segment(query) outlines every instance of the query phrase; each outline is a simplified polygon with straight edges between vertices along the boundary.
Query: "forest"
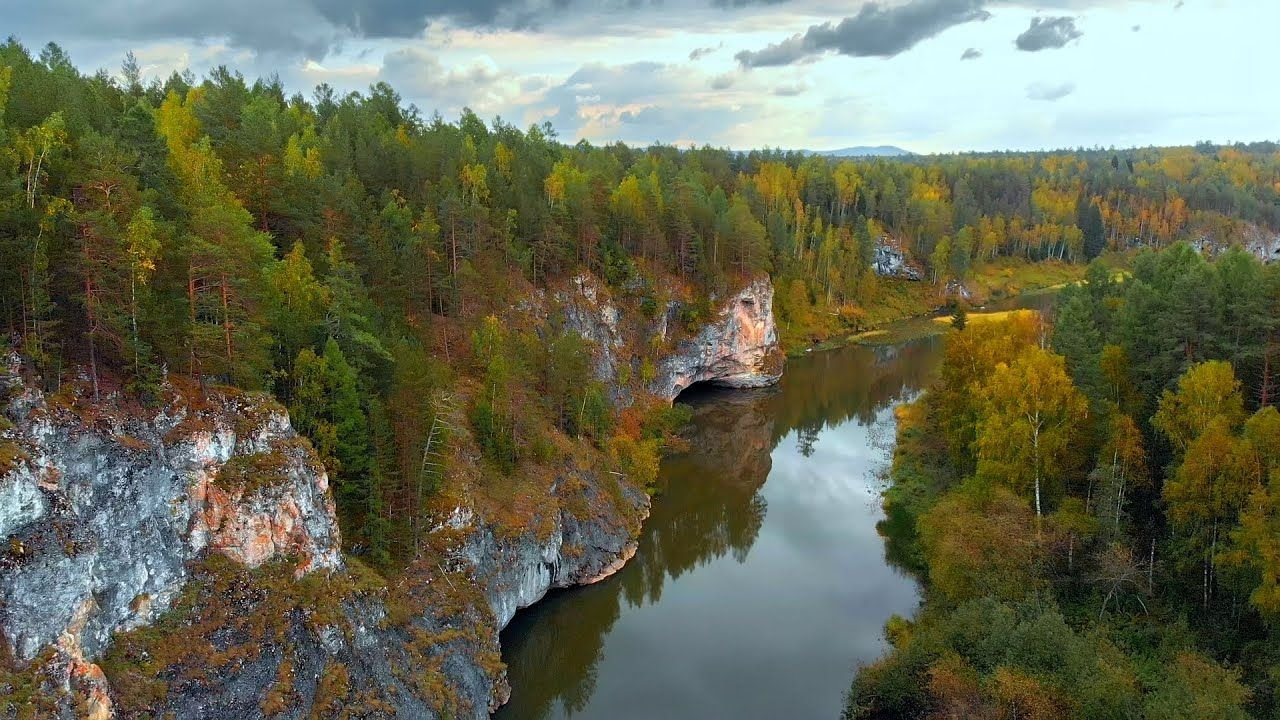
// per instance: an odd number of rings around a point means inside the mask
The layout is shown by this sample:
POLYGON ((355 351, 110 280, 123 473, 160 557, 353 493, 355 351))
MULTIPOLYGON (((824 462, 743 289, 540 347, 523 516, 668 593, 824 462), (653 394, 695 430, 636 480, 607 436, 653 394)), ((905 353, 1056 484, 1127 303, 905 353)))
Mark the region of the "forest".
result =
MULTIPOLYGON (((1280 226, 1280 149, 1271 144, 928 157, 893 160, 836 160, 785 151, 567 144, 546 123, 525 129, 465 112, 456 122, 423 113, 383 83, 345 96, 322 84, 307 98, 271 78, 250 82, 231 69, 145 81, 131 54, 118 70, 85 74, 53 43, 34 54, 13 38, 0 47, 0 322, 29 373, 54 392, 75 386, 92 397, 121 390, 147 404, 165 381, 269 391, 285 406, 331 472, 347 548, 384 570, 403 563, 445 472, 424 463, 440 415, 455 412, 485 457, 484 471, 500 482, 518 466, 548 464, 565 444, 581 441, 642 478, 654 474, 664 438, 675 424, 663 407, 613 407, 607 389, 589 380, 590 348, 576 335, 509 325, 499 318, 524 297, 589 272, 641 308, 658 307, 657 288, 674 281, 685 297, 684 326, 698 328, 717 298, 754 276, 772 274, 786 343, 862 328, 878 304, 910 282, 877 275, 871 264, 878 247, 894 246, 922 271, 920 286, 937 296, 987 267, 1050 261, 1081 268, 1102 253, 1199 241, 1206 251, 1272 237, 1280 226)), ((1120 403, 1141 427, 1170 374, 1252 328, 1256 315, 1236 317, 1205 341, 1202 297, 1177 297, 1193 315, 1168 314, 1168 335, 1133 337, 1127 361, 1143 392, 1120 403), (1179 342, 1176 351, 1144 343, 1179 342)), ((1252 347, 1237 371, 1252 407, 1272 357, 1252 347)), ((1100 338, 1123 324, 1114 287, 1089 306, 1100 338)), ((1227 614, 1226 567, 1214 554, 1211 609, 1227 614)), ((1099 395, 1106 380, 1076 356, 1071 369, 1099 395)), ((1123 305, 1159 314, 1163 300, 1152 294, 1123 305)))
POLYGON ((967 323, 949 338, 941 374, 924 397, 898 411, 899 442, 885 499, 891 556, 925 580, 926 601, 919 617, 889 621, 890 655, 860 670, 847 700, 848 718, 1220 718, 1275 717, 1280 666, 1275 622, 1280 611, 1280 411, 1280 269, 1236 248, 1209 262, 1185 243, 1159 251, 1143 250, 1124 274, 1095 260, 1084 283, 1061 292, 1051 324, 1030 311, 999 322, 967 323))

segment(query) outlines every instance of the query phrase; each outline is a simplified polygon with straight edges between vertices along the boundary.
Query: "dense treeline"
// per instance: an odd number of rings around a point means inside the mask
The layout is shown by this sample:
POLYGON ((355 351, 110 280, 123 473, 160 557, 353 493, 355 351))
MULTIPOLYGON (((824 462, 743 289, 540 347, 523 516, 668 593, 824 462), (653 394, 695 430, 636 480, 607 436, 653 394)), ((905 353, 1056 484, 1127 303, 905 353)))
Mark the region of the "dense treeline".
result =
POLYGON ((939 379, 925 396, 899 413, 899 439, 886 505, 896 536, 890 549, 926 580, 926 605, 914 622, 895 618, 888 626, 893 652, 860 672, 849 697, 848 717, 1025 718, 1201 718, 1272 717, 1277 709, 1280 653, 1275 630, 1280 594, 1276 547, 1280 522, 1280 387, 1280 270, 1236 249, 1209 263, 1186 244, 1144 252, 1134 259, 1131 275, 1115 274, 1099 262, 1089 267, 1088 282, 1062 292, 1052 327, 1031 312, 998 322, 972 322, 950 337, 939 379))
POLYGON ((1257 228, 1280 229, 1280 153, 1272 146, 852 162, 780 153, 561 144, 546 124, 522 131, 500 120, 488 126, 468 111, 455 124, 424 116, 383 83, 345 97, 322 85, 309 100, 270 80, 251 83, 222 67, 200 82, 187 75, 144 84, 131 56, 117 76, 80 74, 62 50, 50 44, 35 57, 13 39, 0 49, 0 322, 51 389, 85 366, 94 395, 124 385, 145 397, 165 375, 271 391, 287 405, 332 472, 348 541, 382 559, 411 544, 404 539, 446 471, 437 460, 450 429, 466 425, 495 469, 551 458, 556 434, 589 438, 613 460, 645 477, 656 466, 654 439, 668 423, 618 416, 602 387, 586 381, 590 349, 574 336, 549 337, 493 320, 530 291, 584 270, 596 274, 641 308, 656 309, 661 278, 676 278, 685 290, 685 325, 695 327, 711 309, 706 300, 749 275, 770 271, 784 288, 777 303, 784 322, 802 327, 817 317, 850 318, 877 302, 887 284, 870 269, 875 247, 886 238, 899 245, 940 285, 996 258, 1086 260, 1111 247, 1209 237, 1219 242, 1247 240, 1257 228))

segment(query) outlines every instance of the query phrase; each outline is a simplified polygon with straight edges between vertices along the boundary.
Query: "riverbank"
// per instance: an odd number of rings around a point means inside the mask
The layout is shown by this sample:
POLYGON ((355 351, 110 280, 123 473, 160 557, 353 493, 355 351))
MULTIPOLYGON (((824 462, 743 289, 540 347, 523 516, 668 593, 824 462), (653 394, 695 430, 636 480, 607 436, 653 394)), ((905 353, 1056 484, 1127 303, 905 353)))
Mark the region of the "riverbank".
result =
POLYGON ((926 340, 890 350, 851 346, 828 353, 812 353, 789 364, 778 389, 741 392, 707 388, 681 399, 694 415, 684 434, 688 449, 664 458, 650 517, 642 530, 636 555, 614 577, 601 584, 553 594, 518 615, 500 638, 513 694, 495 720, 566 720, 730 717, 758 720, 780 717, 838 717, 850 667, 872 662, 886 650, 882 625, 893 615, 912 616, 919 600, 917 583, 891 564, 875 526, 884 519, 876 498, 895 407, 927 385, 941 359, 942 343, 926 340))
MULTIPOLYGON (((882 278, 877 281, 874 300, 862 306, 844 308, 839 312, 814 310, 806 313, 788 313, 789 317, 779 323, 779 336, 783 350, 791 357, 852 344, 882 345, 893 344, 943 332, 929 320, 945 309, 951 301, 943 289, 932 283, 882 278)), ((1032 262, 1011 258, 1001 258, 973 271, 963 284, 969 295, 968 304, 972 307, 1000 305, 1014 299, 1054 291, 1083 279, 1087 266, 1056 261, 1032 262)))
MULTIPOLYGON (((1251 262, 1240 254, 1209 267, 1184 247, 1135 262, 1136 282, 1093 286, 1066 296, 1049 344, 1039 325, 1011 312, 1003 323, 991 314, 948 339, 942 369, 929 392, 898 409, 894 457, 883 499, 887 555, 924 584, 924 602, 917 614, 890 619, 885 628, 893 650, 858 669, 843 716, 848 720, 936 717, 1083 717, 1216 718, 1275 717, 1276 646, 1270 607, 1258 602, 1270 558, 1250 538, 1269 502, 1264 479, 1280 465, 1252 448, 1275 445, 1276 411, 1265 405, 1246 421, 1248 365, 1215 360, 1162 370, 1146 347, 1172 337, 1186 305, 1170 301, 1188 288, 1206 289, 1196 300, 1211 307, 1233 306, 1214 293, 1250 285, 1228 280, 1251 262), (1216 479, 1237 462, 1240 493, 1254 504, 1213 518, 1231 527, 1231 579, 1213 579, 1214 547, 1187 533, 1187 523, 1209 503, 1184 489, 1201 477, 1216 479), (1170 424, 1211 378, 1223 390, 1221 398, 1199 404, 1188 450, 1165 457, 1157 445, 1148 455, 1147 429, 1172 441, 1182 426, 1170 424), (1116 347, 1129 362, 1106 385, 1073 380, 1099 363, 1102 347, 1116 347), (1250 606, 1214 601, 1215 583, 1221 596, 1249 597, 1250 606), (1125 393, 1124 409, 1108 400, 1116 386, 1125 393), (1036 464, 1036 484, 1028 483, 1028 459, 1036 464), (1082 353, 1078 337, 1094 338, 1082 353), (1032 411, 1042 424, 1025 423, 1032 411)), ((1211 357, 1239 352, 1213 346, 1211 330, 1197 330, 1187 342, 1211 357)))

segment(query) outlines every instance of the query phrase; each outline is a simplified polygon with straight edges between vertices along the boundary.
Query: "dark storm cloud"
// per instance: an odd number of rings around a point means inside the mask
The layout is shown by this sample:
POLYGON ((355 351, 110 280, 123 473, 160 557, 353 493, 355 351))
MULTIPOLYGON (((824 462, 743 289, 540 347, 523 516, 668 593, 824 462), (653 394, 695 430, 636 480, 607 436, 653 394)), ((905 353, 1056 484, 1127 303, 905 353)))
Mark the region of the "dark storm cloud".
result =
POLYGON ((147 0, 41 0, 23 3, 0 0, 4 15, 3 32, 37 46, 47 41, 110 40, 140 43, 177 40, 226 42, 230 47, 250 49, 260 54, 281 54, 321 59, 353 38, 380 39, 417 37, 432 23, 446 21, 454 25, 479 28, 532 29, 575 14, 608 15, 650 11, 655 23, 686 10, 714 8, 733 13, 752 6, 773 5, 790 0, 222 0, 168 0, 158 3, 147 0))
POLYGON ((982 57, 983 52, 975 48, 967 48, 961 56, 961 60, 973 60, 982 57))
POLYGON ((904 5, 886 6, 876 2, 869 2, 854 16, 845 18, 838 24, 827 23, 811 26, 807 31, 757 51, 742 51, 735 56, 741 65, 748 68, 788 65, 808 61, 828 52, 857 56, 892 57, 956 25, 986 19, 991 15, 982 8, 986 0, 912 0, 904 5))
POLYGON ((232 46, 252 49, 258 52, 321 57, 340 43, 342 33, 326 21, 304 0, 281 0, 277 3, 257 0, 221 0, 216 3, 193 0, 154 3, 143 0, 100 0, 91 4, 73 0, 44 0, 38 3, 6 3, 5 31, 28 43, 43 43, 50 40, 65 42, 83 38, 141 43, 168 40, 225 40, 232 46))
POLYGON ((1058 49, 1083 35, 1076 27, 1074 18, 1068 17, 1043 18, 1037 17, 1032 19, 1029 28, 1015 39, 1015 44, 1020 51, 1035 52, 1048 49, 1058 49))
POLYGON ((554 18, 565 15, 567 11, 598 13, 613 13, 651 8, 676 16, 683 10, 709 6, 726 10, 738 10, 751 7, 783 4, 792 0, 647 0, 305 0, 316 7, 321 14, 335 24, 364 37, 409 37, 418 34, 430 22, 445 19, 464 26, 527 29, 536 28, 554 18))
POLYGON ((1028 87, 1027 92, 1028 99, 1038 101, 1055 102, 1073 93, 1076 89, 1074 83, 1068 82, 1058 84, 1044 83, 1035 83, 1028 87))
POLYGON ((336 25, 363 37, 378 38, 410 37, 418 35, 429 22, 446 19, 468 26, 505 26, 519 28, 535 26, 543 19, 563 11, 571 5, 571 0, 547 0, 537 4, 524 0, 383 0, 309 0, 323 16, 336 25))

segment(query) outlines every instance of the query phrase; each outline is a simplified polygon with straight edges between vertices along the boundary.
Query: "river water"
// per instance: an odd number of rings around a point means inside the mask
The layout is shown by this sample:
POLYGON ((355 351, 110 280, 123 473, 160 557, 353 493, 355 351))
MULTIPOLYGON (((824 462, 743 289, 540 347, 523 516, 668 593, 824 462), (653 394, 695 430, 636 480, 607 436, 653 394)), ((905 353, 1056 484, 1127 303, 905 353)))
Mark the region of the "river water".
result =
POLYGON ((894 437, 893 408, 922 390, 941 360, 941 338, 927 338, 894 347, 845 347, 792 360, 778 389, 741 392, 694 389, 680 398, 694 409, 689 451, 665 459, 651 518, 646 522, 637 555, 619 574, 597 585, 556 593, 516 617, 501 637, 513 692, 510 703, 495 716, 501 720, 539 720, 547 718, 667 719, 742 718, 837 718, 857 664, 872 661, 884 651, 883 624, 893 613, 910 616, 918 606, 917 582, 886 560, 884 539, 879 535, 881 478, 894 437))

